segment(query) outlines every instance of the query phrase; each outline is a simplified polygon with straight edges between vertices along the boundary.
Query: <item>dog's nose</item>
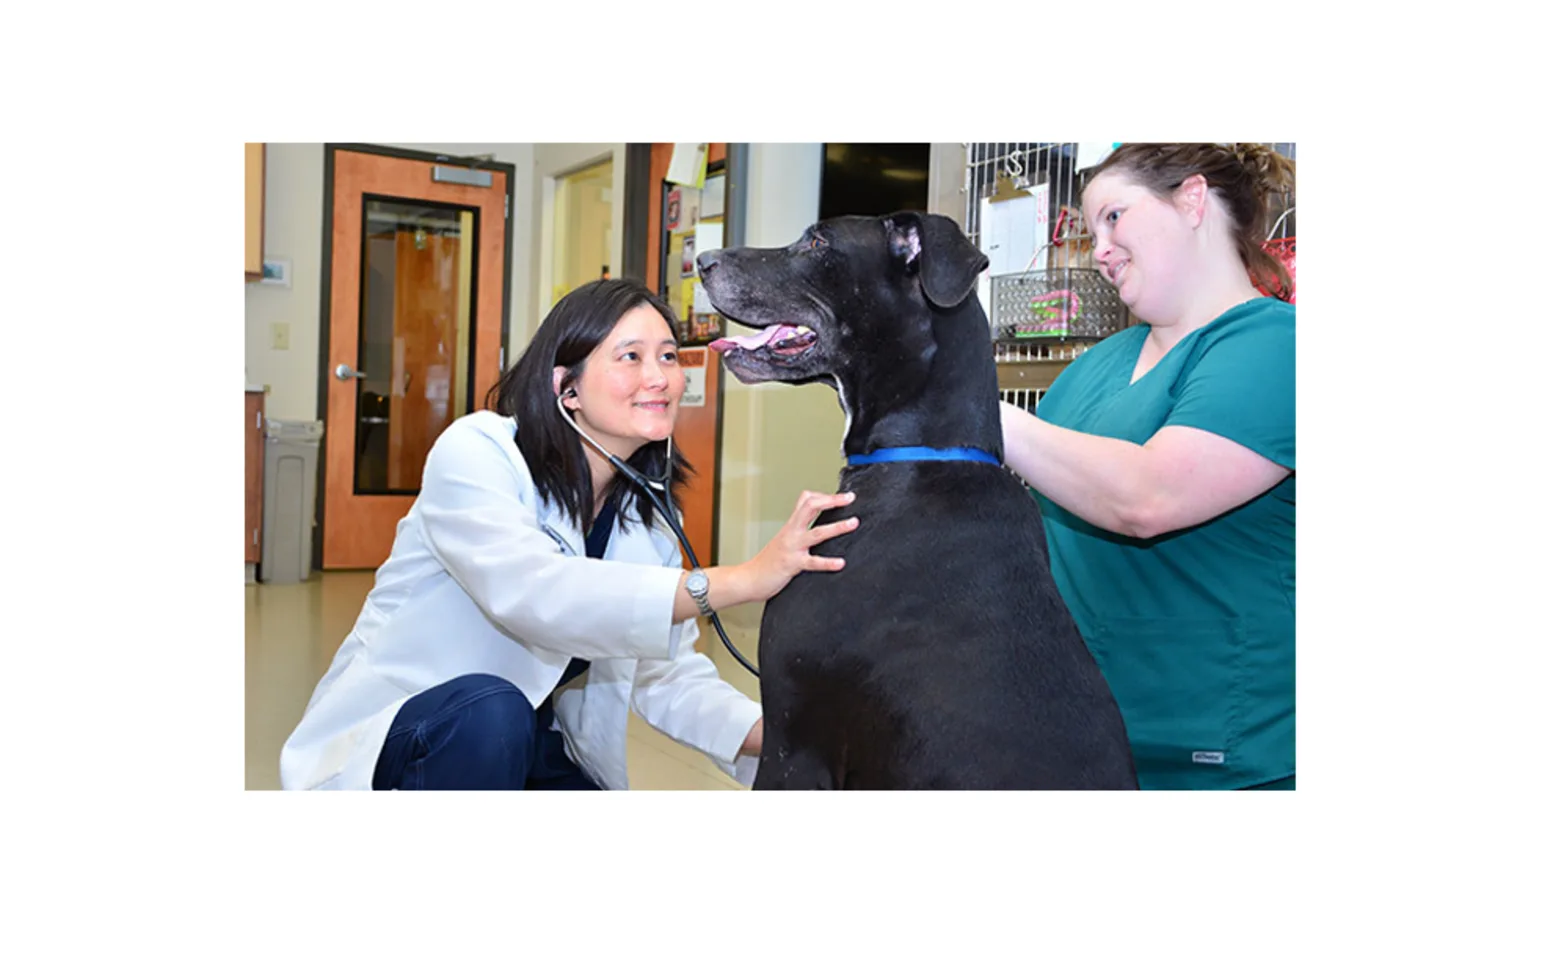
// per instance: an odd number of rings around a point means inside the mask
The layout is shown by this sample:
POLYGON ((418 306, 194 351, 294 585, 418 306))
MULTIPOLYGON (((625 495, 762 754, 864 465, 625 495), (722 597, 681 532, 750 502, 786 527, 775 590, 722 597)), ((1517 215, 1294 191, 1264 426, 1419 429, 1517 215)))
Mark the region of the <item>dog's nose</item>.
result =
POLYGON ((718 259, 717 251, 706 251, 697 256, 697 263, 699 271, 702 275, 706 275, 715 269, 718 259))

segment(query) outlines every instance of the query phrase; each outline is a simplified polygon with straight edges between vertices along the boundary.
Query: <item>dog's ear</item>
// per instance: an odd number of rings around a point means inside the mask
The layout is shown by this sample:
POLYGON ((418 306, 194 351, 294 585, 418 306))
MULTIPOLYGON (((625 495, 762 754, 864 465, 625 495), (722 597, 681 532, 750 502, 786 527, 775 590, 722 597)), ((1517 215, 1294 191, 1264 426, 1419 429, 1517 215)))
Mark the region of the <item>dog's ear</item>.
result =
POLYGON ((891 252, 917 273, 924 295, 938 307, 949 308, 961 303, 972 290, 978 277, 990 262, 967 238, 953 220, 942 215, 900 211, 887 219, 891 252))

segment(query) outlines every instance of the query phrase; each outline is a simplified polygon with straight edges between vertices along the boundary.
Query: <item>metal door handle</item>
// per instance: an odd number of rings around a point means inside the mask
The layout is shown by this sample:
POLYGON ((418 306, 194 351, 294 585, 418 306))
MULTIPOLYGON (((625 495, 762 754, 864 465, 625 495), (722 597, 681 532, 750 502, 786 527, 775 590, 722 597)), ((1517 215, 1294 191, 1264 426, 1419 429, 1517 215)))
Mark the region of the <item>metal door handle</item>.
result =
POLYGON ((335 369, 334 374, 340 380, 363 379, 367 376, 363 373, 355 370, 345 363, 341 363, 335 369))

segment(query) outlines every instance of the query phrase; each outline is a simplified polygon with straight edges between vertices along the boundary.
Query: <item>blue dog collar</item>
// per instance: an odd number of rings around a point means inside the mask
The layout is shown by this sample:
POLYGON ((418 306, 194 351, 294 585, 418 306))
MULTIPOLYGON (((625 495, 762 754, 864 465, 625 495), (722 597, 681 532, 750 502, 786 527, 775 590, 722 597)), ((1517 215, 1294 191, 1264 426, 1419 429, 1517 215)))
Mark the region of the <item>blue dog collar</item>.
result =
POLYGON ((847 459, 849 465, 854 466, 890 462, 923 461, 975 461, 1000 466, 1000 461, 989 453, 975 448, 962 447, 954 448, 934 448, 917 446, 883 448, 868 454, 849 455, 847 459))

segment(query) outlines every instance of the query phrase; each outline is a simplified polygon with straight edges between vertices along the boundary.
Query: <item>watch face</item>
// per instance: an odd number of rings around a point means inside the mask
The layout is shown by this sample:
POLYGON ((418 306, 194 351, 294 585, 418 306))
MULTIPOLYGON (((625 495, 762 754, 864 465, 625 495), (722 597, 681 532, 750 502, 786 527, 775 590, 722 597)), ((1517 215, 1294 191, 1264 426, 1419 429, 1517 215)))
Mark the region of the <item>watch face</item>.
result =
POLYGON ((708 588, 708 579, 704 572, 698 571, 694 571, 687 577, 687 585, 694 593, 702 593, 708 588))

